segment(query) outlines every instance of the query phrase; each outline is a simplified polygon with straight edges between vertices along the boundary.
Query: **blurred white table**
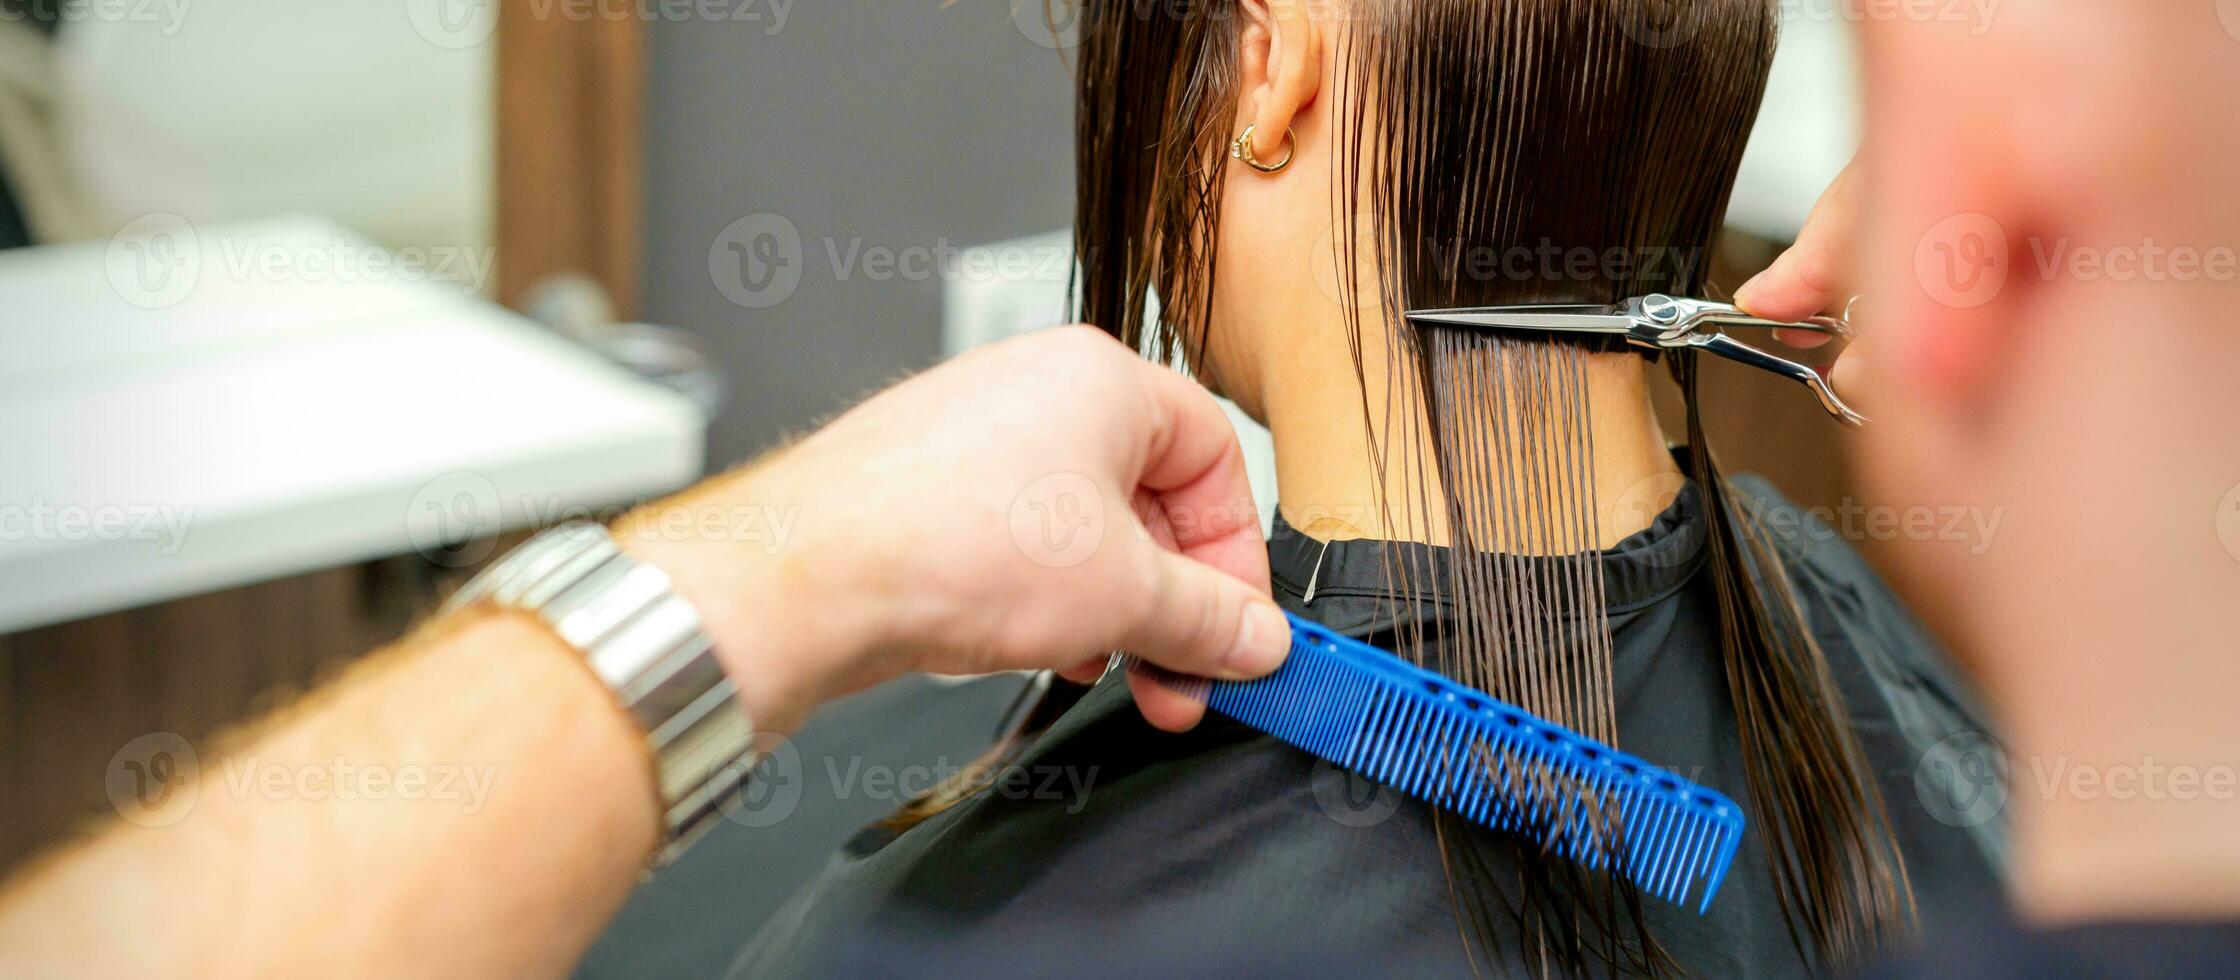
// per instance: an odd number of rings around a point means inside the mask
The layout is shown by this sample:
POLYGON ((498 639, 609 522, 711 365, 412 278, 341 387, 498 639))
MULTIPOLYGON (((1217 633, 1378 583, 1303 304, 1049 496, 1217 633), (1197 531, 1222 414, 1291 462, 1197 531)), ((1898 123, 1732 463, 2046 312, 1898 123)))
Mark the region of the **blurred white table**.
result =
POLYGON ((294 219, 218 228, 156 227, 170 243, 112 242, 0 253, 0 634, 415 550, 451 558, 436 545, 557 519, 683 485, 701 474, 705 421, 693 405, 452 284, 400 272, 351 249, 364 247, 351 233, 316 219, 294 219))

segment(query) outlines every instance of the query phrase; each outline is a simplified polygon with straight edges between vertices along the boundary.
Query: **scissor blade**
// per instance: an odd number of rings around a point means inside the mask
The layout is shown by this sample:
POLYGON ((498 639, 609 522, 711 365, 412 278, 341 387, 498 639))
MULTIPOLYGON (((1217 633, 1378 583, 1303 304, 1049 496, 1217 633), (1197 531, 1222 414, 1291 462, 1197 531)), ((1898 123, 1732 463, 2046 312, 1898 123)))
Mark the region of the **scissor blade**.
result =
POLYGON ((1528 330, 1596 333, 1627 333, 1634 324, 1630 317, 1610 312, 1609 307, 1494 307, 1409 311, 1405 317, 1413 324, 1492 330, 1528 330))

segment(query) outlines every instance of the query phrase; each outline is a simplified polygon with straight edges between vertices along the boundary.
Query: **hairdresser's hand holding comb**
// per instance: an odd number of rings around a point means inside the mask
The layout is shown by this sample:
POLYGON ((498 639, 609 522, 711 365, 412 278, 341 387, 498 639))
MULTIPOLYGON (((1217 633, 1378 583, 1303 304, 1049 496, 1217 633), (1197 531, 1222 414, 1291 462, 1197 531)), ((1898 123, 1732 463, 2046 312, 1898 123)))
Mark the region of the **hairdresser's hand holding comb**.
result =
MULTIPOLYGON (((1266 674, 1281 663, 1289 626, 1271 600, 1265 547, 1234 431, 1203 388, 1090 329, 1068 326, 975 351, 878 394, 823 429, 762 462, 642 511, 619 526, 631 550, 667 570, 702 612, 759 728, 786 731, 820 701, 912 670, 955 674, 1050 667, 1076 680, 1094 679, 1113 649, 1125 649, 1179 672, 1234 679, 1266 674), (659 533, 664 513, 762 507, 792 522, 783 541, 717 544, 659 533)), ((1196 724, 1204 708, 1179 694, 1132 679, 1140 708, 1155 725, 1177 729, 1196 724)))
MULTIPOLYGON (((1794 321, 1821 314, 1845 314, 1856 292, 1852 278, 1853 259, 1862 222, 1860 210, 1865 189, 1856 160, 1841 172, 1817 201, 1793 244, 1763 271, 1736 290, 1733 302, 1747 313, 1768 319, 1794 321)), ((1847 349, 1830 378, 1831 384, 1855 405, 1862 385, 1854 383, 1859 361, 1847 349)), ((1776 331, 1776 339, 1798 348, 1815 348, 1830 342, 1826 334, 1804 330, 1776 331)))

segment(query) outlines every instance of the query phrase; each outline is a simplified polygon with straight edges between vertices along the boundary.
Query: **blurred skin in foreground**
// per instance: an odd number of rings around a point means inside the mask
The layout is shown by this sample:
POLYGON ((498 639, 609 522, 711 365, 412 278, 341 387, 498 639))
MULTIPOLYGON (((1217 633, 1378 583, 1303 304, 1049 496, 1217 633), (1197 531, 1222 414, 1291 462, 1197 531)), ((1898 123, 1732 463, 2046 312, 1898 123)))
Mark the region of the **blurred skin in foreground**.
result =
POLYGON ((1758 314, 1786 319, 1837 307, 1862 283, 1861 343, 1845 355, 1835 379, 1876 421, 1861 439, 1860 470, 1880 504, 1996 509, 2004 519, 1994 542, 1910 541, 1900 553, 1910 596, 1950 629, 2002 718, 2015 832, 2014 896, 2025 919, 2049 925, 2108 919, 2240 917, 2240 802, 2233 785, 2240 744, 2240 559, 2240 394, 2229 378, 2240 363, 2239 202, 2229 176, 2240 171, 2240 22, 2221 26, 2211 4, 2084 5, 2010 1, 1988 25, 1862 22, 1868 141, 1853 169, 1828 194, 1794 250, 1737 295, 1758 314))

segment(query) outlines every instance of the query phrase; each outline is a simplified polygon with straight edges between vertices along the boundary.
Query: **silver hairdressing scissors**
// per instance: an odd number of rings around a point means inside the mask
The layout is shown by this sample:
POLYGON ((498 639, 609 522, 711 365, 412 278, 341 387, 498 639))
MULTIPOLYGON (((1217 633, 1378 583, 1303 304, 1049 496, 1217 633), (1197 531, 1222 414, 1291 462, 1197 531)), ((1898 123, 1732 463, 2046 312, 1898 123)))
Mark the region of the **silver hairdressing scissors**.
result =
POLYGON ((1813 392, 1827 412, 1847 426, 1858 427, 1868 420, 1841 401, 1821 369, 1788 360, 1719 333, 1720 328, 1743 327, 1804 330, 1844 339, 1852 337, 1847 308, 1844 316, 1817 316, 1793 323, 1753 317, 1730 304, 1652 294, 1613 305, 1533 305, 1409 311, 1405 316, 1410 323, 1487 330, 1516 330, 1620 336, 1635 347, 1659 350, 1696 349, 1801 382, 1813 392))

